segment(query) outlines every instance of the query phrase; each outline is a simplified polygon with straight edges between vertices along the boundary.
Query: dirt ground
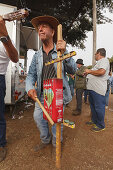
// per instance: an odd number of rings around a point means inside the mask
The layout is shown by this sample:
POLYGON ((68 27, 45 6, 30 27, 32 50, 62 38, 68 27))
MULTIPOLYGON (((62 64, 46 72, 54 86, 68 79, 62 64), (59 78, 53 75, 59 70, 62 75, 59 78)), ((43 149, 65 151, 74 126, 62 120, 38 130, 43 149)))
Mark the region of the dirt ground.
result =
MULTIPOLYGON (((76 126, 75 129, 67 128, 69 127, 64 127, 63 136, 64 140, 61 161, 61 169, 64 170, 113 170, 113 93, 110 97, 109 107, 106 111, 105 122, 106 126, 106 130, 101 132, 97 133, 91 131, 89 126, 85 125, 86 121, 90 120, 90 111, 89 104, 83 104, 82 114, 79 116, 72 116, 72 110, 75 109, 76 104, 75 99, 75 95, 72 101, 69 105, 65 110, 64 119, 68 119, 75 122, 76 126)), ((52 154, 52 145, 49 145, 38 153, 33 150, 34 146, 40 142, 39 131, 38 131, 33 119, 33 115, 34 103, 33 106, 30 100, 27 105, 25 101, 20 101, 22 102, 18 103, 16 108, 12 120, 12 114, 6 106, 7 133, 7 145, 8 151, 6 159, 0 163, 0 170, 52 170, 56 169, 55 166, 55 159, 52 154)))

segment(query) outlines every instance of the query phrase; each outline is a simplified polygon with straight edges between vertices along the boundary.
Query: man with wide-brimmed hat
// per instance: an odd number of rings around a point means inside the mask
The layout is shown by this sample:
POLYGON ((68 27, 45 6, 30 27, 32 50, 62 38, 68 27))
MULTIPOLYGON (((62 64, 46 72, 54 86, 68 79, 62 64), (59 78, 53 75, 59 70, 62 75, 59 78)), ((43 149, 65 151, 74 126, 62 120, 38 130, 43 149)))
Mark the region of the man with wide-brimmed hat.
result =
POLYGON ((76 103, 76 108, 73 112, 72 114, 75 115, 73 116, 79 115, 81 114, 82 106, 82 97, 84 90, 85 88, 86 90, 86 77, 84 75, 84 71, 86 68, 83 63, 83 60, 81 59, 77 59, 77 62, 76 60, 78 70, 76 72, 75 82, 76 94, 76 99, 77 105, 76 103))
MULTIPOLYGON (((35 96, 39 96, 38 97, 42 104, 43 104, 44 101, 43 96, 43 80, 52 78, 56 78, 57 72, 57 63, 52 64, 48 66, 45 66, 45 63, 53 59, 57 58, 57 49, 58 51, 63 50, 66 54, 66 44, 64 40, 60 40, 57 42, 57 26, 59 25, 59 21, 55 18, 51 16, 40 16, 35 18, 30 21, 37 31, 40 39, 42 42, 42 47, 34 54, 29 70, 26 81, 26 91, 28 92, 28 96, 32 98, 35 102, 35 96), (36 90, 34 86, 37 81, 37 88, 36 90)), ((38 103, 35 103, 34 118, 35 121, 38 128, 40 132, 40 136, 41 142, 38 146, 35 147, 35 151, 37 151, 42 148, 46 146, 50 143, 51 139, 53 140, 52 141, 53 146, 56 146, 56 126, 54 125, 52 126, 52 139, 51 135, 49 131, 48 123, 47 121, 43 119, 43 112, 38 103)), ((68 104, 72 99, 72 98, 71 94, 66 75, 66 72, 70 74, 74 74, 76 68, 74 60, 70 58, 62 62, 62 68, 63 88, 63 97, 64 105, 68 104)), ((61 134, 61 141, 63 140, 62 137, 62 132, 61 134)), ((61 130, 62 131, 62 127, 61 130)))

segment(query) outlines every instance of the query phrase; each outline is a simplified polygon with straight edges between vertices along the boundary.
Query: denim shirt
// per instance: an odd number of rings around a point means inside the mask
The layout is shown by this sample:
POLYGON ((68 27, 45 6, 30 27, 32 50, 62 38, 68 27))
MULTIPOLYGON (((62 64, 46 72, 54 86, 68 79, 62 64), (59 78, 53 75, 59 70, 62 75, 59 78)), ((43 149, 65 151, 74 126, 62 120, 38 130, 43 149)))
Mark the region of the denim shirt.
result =
MULTIPOLYGON (((30 89, 34 89, 35 88, 35 84, 37 81, 37 95, 40 100, 41 92, 41 80, 43 64, 43 57, 42 46, 34 55, 30 66, 29 69, 26 80, 26 89, 27 93, 30 89)), ((62 71, 63 87, 63 103, 65 104, 69 103, 72 99, 71 93, 67 78, 66 73, 67 72, 69 74, 74 74, 76 70, 76 64, 73 58, 72 57, 67 59, 62 62, 62 71)), ((57 57, 57 53, 56 46, 54 43, 54 49, 52 53, 52 59, 58 58, 57 57)), ((56 73, 57 73, 57 63, 54 63, 54 65, 56 73)), ((66 50, 65 55, 67 52, 66 50)))

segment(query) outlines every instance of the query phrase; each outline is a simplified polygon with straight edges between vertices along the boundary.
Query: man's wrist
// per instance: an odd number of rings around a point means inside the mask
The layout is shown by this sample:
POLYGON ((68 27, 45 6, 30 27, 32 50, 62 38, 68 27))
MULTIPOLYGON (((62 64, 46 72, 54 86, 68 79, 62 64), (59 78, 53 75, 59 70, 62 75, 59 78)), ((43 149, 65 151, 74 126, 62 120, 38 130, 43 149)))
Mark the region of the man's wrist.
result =
POLYGON ((9 35, 5 36, 0 37, 0 41, 5 44, 6 43, 7 43, 10 39, 9 35))

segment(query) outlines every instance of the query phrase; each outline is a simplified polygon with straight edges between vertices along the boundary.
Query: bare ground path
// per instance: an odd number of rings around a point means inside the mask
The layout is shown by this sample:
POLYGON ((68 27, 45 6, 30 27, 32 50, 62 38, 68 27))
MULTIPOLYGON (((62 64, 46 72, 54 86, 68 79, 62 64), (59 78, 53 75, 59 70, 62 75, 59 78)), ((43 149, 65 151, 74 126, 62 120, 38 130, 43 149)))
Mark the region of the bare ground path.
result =
MULTIPOLYGON (((83 104, 82 114, 76 117, 72 116, 72 111, 75 107, 76 104, 75 99, 75 95, 72 101, 69 105, 65 110, 64 118, 70 120, 75 121, 76 125, 75 129, 71 129, 67 127, 64 127, 64 132, 63 134, 64 138, 64 142, 61 161, 62 170, 113 170, 113 93, 110 97, 109 107, 106 111, 105 121, 106 125, 106 130, 98 133, 92 132, 90 129, 91 127, 85 125, 86 121, 90 120, 90 109, 88 104, 83 104)), ((55 166, 55 160, 52 156, 52 146, 50 145, 38 153, 34 153, 33 147, 40 142, 39 133, 33 119, 33 110, 34 106, 30 106, 24 110, 22 117, 17 117, 13 120, 11 114, 7 111, 6 115, 7 123, 7 139, 8 143, 7 145, 8 151, 6 159, 0 163, 0 170, 52 170, 56 169, 55 166)), ((21 102, 23 103, 18 104, 17 112, 25 107, 25 103, 21 102)))

